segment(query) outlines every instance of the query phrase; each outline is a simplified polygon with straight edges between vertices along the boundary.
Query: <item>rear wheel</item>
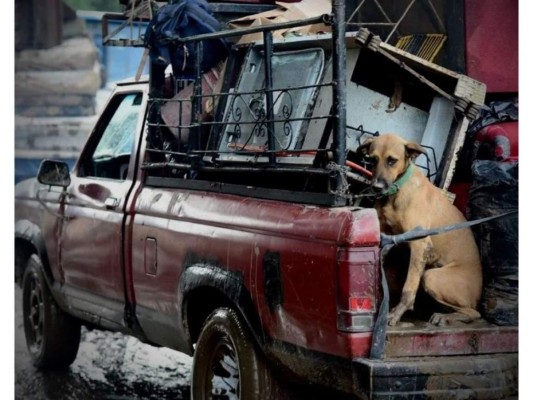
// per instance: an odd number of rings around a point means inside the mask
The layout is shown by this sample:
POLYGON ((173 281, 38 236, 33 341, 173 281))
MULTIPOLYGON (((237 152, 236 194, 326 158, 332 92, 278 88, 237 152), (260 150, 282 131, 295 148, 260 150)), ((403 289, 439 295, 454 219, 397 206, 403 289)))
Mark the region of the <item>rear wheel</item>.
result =
POLYGON ((78 321, 61 311, 54 300, 43 276, 41 259, 36 255, 32 255, 29 259, 24 272, 23 283, 23 317, 25 334, 27 346, 33 362, 36 367, 43 368, 59 369, 66 368, 73 362, 76 357, 80 341, 80 325, 78 321))
POLYGON ((193 362, 192 385, 192 399, 199 400, 238 400, 279 399, 283 398, 281 389, 264 360, 262 354, 257 351, 256 346, 251 336, 235 311, 227 308, 220 308, 210 315, 202 330, 196 346, 193 362))

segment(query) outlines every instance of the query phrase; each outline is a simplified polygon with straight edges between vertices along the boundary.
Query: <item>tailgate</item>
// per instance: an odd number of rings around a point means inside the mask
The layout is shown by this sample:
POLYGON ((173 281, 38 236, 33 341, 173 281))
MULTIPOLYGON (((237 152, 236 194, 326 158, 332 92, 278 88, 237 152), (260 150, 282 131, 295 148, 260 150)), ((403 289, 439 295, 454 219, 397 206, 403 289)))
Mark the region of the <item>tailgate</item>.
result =
POLYGON ((498 326, 482 320, 467 324, 457 324, 452 326, 438 327, 422 321, 404 322, 394 327, 388 327, 386 337, 383 359, 353 359, 354 382, 358 382, 358 389, 371 399, 393 398, 426 399, 472 398, 481 399, 493 399, 508 398, 518 393, 518 326, 498 326))
POLYGON ((504 353, 518 352, 518 326, 498 326, 481 320, 471 323, 444 327, 437 327, 426 322, 417 321, 413 323, 406 323, 402 326, 388 327, 385 348, 385 357, 408 357, 466 355, 504 353))

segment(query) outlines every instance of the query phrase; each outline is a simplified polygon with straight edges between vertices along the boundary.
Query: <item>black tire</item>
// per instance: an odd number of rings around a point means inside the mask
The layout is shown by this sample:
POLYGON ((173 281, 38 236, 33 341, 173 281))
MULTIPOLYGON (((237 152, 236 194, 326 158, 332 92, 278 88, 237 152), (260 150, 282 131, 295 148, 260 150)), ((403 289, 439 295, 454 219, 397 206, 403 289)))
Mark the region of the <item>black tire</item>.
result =
POLYGON ((192 387, 191 393, 194 400, 225 400, 234 399, 245 400, 280 399, 285 397, 278 382, 272 375, 270 368, 266 365, 262 353, 258 352, 253 339, 235 311, 227 308, 219 308, 210 315, 203 327, 196 346, 193 360, 192 387))
POLYGON ((52 296, 43 275, 42 263, 38 255, 33 255, 29 258, 24 272, 22 289, 23 293, 23 316, 24 328, 27 346, 34 365, 39 368, 56 369, 67 369, 75 359, 79 348, 81 327, 79 322, 59 309, 52 296))

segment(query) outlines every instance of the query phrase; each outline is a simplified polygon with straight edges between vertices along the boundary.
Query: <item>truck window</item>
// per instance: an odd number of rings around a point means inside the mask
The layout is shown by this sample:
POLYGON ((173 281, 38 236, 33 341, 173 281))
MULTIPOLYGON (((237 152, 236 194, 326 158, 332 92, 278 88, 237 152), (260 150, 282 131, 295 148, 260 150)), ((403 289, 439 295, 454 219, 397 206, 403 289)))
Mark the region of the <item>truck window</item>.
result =
POLYGON ((81 175, 102 178, 121 180, 126 178, 129 162, 133 149, 135 135, 139 112, 141 107, 142 97, 142 93, 131 93, 133 94, 122 95, 115 99, 115 110, 107 121, 107 123, 102 129, 103 131, 92 153, 86 156, 81 175))

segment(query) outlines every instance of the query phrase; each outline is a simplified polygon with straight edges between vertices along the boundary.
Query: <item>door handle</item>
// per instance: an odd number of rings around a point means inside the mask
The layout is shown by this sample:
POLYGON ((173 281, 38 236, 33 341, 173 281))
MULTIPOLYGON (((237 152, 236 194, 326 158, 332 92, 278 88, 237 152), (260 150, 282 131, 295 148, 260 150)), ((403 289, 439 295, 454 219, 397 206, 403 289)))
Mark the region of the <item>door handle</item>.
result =
POLYGON ((120 200, 114 197, 108 197, 105 201, 105 205, 106 209, 114 209, 119 205, 120 201, 120 200))

